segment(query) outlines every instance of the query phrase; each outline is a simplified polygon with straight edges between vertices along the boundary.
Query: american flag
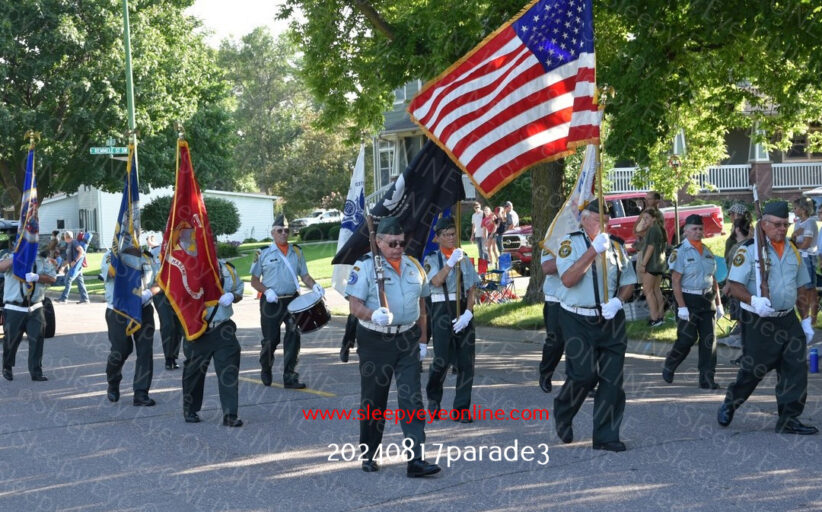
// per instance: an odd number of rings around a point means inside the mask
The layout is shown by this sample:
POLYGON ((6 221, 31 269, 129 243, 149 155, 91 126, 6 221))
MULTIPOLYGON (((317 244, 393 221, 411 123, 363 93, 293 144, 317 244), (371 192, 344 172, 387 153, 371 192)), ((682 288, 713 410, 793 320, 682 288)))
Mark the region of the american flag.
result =
POLYGON ((560 158, 572 152, 575 146, 598 141, 600 114, 594 101, 595 85, 595 65, 592 0, 543 0, 531 2, 520 14, 493 33, 469 53, 424 87, 409 105, 408 110, 413 120, 468 174, 485 197, 489 197, 528 168, 538 163, 560 158))

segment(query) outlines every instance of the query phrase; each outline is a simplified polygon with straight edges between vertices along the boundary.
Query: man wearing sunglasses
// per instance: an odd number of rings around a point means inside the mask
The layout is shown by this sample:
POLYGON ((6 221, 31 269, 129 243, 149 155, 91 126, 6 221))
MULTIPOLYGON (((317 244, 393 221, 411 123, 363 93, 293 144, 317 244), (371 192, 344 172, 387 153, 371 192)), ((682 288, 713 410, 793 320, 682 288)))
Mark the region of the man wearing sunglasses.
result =
POLYGON ((435 353, 431 364, 426 391, 430 416, 438 415, 443 394, 443 384, 447 374, 448 362, 455 359, 458 372, 453 409, 461 413, 451 418, 462 423, 469 423, 473 421, 470 414, 471 396, 474 374, 475 350, 475 329, 472 321, 476 287, 480 280, 470 261, 466 258, 462 249, 456 248, 457 234, 454 218, 448 217, 439 219, 435 227, 436 241, 441 248, 425 258, 424 267, 430 281, 431 312, 432 318, 431 326, 435 353), (461 287, 457 291, 457 269, 462 272, 461 287))
POLYGON ((307 286, 320 295, 324 297, 324 290, 308 273, 305 258, 299 246, 288 243, 289 230, 284 215, 276 217, 272 230, 273 243, 259 252, 251 268, 251 286, 263 294, 260 301, 261 325, 263 337, 260 358, 262 383, 266 386, 270 386, 272 382, 272 368, 275 351, 280 342, 280 327, 285 322, 284 357, 284 370, 283 375, 284 387, 290 389, 302 389, 307 386, 299 380, 299 375, 295 370, 300 349, 300 336, 293 318, 288 313, 287 307, 299 294, 298 276, 307 286))
POLYGON ((760 285, 759 248, 755 238, 746 242, 737 250, 728 276, 730 295, 740 300, 742 309, 740 313, 744 351, 736 381, 728 387, 726 397, 717 414, 717 422, 725 428, 731 423, 735 412, 746 400, 769 371, 776 368, 777 374, 776 396, 779 416, 775 428, 777 433, 808 435, 818 433, 817 427, 802 424, 798 418, 803 412, 807 395, 807 377, 806 340, 814 335, 809 320, 802 325, 797 317, 796 309, 804 319, 808 312, 807 295, 799 291, 811 280, 797 248, 785 238, 789 225, 788 203, 782 201, 775 201, 765 205, 760 223, 765 236, 768 297, 762 296, 760 285))
POLYGON ((386 409, 392 376, 396 379, 398 408, 414 418, 400 422, 404 437, 410 440, 412 455, 407 466, 407 477, 422 477, 439 473, 440 467, 422 460, 421 445, 425 440, 425 416, 420 383, 419 362, 426 339, 426 317, 423 296, 428 294, 428 280, 422 267, 417 260, 404 254, 405 238, 401 224, 394 217, 385 217, 380 221, 376 236, 377 246, 383 258, 384 282, 387 308, 380 305, 373 257, 369 252, 355 264, 349 277, 345 292, 349 301, 350 313, 360 319, 356 334, 361 378, 361 411, 378 412, 360 420, 360 443, 366 446, 362 470, 366 472, 378 472, 377 452, 382 440, 386 418, 380 414, 386 409))

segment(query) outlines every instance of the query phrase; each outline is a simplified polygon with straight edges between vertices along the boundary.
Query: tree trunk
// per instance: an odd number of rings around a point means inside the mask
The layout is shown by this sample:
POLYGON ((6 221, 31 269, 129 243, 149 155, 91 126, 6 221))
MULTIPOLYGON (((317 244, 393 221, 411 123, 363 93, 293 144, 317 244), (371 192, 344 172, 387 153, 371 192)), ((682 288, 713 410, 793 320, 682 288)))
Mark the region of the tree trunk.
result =
POLYGON ((16 165, 6 160, 0 160, 0 184, 3 189, 2 196, 0 196, 0 209, 4 209, 8 207, 15 207, 15 213, 19 215, 22 196, 21 188, 23 183, 18 180, 18 174, 15 170, 16 165))
POLYGON ((542 271, 540 262, 542 249, 539 245, 550 224, 564 203, 565 197, 563 185, 564 160, 560 159, 556 161, 538 165, 531 170, 532 212, 532 257, 530 269, 530 277, 526 294, 523 300, 528 304, 535 304, 543 302, 544 298, 542 288, 544 275, 542 271))

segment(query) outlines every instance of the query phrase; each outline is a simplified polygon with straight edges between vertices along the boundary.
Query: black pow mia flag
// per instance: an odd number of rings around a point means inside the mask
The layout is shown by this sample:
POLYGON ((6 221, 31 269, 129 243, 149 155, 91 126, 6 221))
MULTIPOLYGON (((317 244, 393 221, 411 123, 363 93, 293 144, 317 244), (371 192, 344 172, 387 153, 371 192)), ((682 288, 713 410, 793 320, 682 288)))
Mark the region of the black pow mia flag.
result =
MULTIPOLYGON (((387 192, 384 197, 370 212, 374 216, 375 230, 380 219, 386 216, 397 217, 407 236, 408 243, 405 253, 418 259, 422 256, 429 232, 434 222, 442 211, 465 198, 461 171, 451 160, 443 150, 429 140, 387 192)), ((352 264, 370 250, 367 222, 363 221, 345 245, 340 249, 332 260, 332 264, 352 264)))

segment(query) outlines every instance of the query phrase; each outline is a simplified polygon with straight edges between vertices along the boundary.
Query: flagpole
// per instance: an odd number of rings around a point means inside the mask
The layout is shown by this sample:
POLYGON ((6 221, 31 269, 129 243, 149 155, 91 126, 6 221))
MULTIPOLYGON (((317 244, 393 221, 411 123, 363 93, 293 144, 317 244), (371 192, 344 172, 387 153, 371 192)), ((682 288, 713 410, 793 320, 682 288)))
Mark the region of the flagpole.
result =
MULTIPOLYGON (((606 225, 604 219, 604 215, 607 210, 605 205, 603 191, 602 163, 601 150, 601 140, 598 140, 596 147, 596 163, 597 169, 596 174, 596 178, 598 182, 598 200, 600 227, 600 233, 606 233, 606 225)), ((609 94, 613 94, 613 88, 606 85, 601 88, 596 89, 594 97, 594 103, 598 105, 599 111, 603 113, 606 99, 609 94)), ((608 283, 608 276, 606 251, 601 252, 601 257, 603 288, 603 297, 607 300, 609 296, 608 283)))
POLYGON ((130 33, 130 28, 128 10, 128 0, 123 0, 124 43, 125 55, 125 66, 126 88, 128 118, 129 136, 130 140, 133 136, 133 141, 136 146, 136 134, 133 80, 131 56, 130 33))
MULTIPOLYGON (((461 262, 458 262, 457 265, 455 297, 456 307, 456 318, 459 318, 461 314, 460 300, 461 294, 462 281, 461 262)), ((458 201, 455 206, 456 244, 456 248, 461 248, 461 201, 458 201)), ((446 302, 448 299, 446 296, 446 302)))

